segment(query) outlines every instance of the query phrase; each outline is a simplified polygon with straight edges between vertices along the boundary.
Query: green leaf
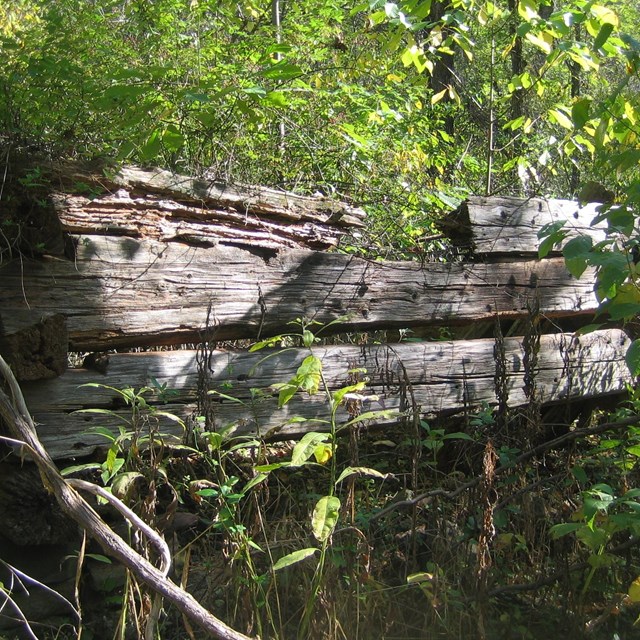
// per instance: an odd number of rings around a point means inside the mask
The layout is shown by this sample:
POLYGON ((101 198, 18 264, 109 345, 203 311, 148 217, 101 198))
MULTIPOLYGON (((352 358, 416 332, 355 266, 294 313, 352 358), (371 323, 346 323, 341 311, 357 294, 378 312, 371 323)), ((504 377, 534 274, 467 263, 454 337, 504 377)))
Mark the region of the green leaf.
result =
POLYGON ((552 122, 554 121, 561 126, 569 130, 573 129, 573 124, 572 120, 563 110, 558 108, 554 108, 549 110, 549 115, 552 122))
POLYGON ((335 483, 336 485, 338 484, 348 477, 352 475, 361 475, 385 479, 392 477, 392 474, 386 473, 382 473, 374 469, 366 467, 346 467, 339 476, 335 483))
POLYGON ((608 22, 607 22, 602 25, 594 41, 593 46, 594 50, 600 49, 606 42, 613 31, 614 25, 608 22))
POLYGON ((635 339, 631 344, 626 353, 625 359, 628 367, 633 377, 640 375, 640 339, 635 339))
POLYGON ((298 369, 295 378, 299 388, 307 392, 311 395, 317 393, 321 381, 322 363, 318 357, 310 355, 303 362, 298 369))
POLYGON ((278 80, 289 80, 298 77, 303 73, 300 67, 284 60, 282 60, 262 71, 261 74, 266 78, 278 80))
POLYGON ((562 524, 557 524, 551 527, 549 531, 552 537, 556 539, 577 531, 585 525, 578 523, 560 523, 562 524))
POLYGON ((281 386, 278 397, 278 407, 281 408, 287 404, 293 397, 298 390, 298 386, 299 385, 295 384, 288 383, 281 386))
POLYGON ((206 392, 209 395, 215 395, 221 398, 229 401, 235 403, 244 405, 245 403, 241 400, 237 398, 224 393, 220 392, 216 390, 210 390, 206 392))
POLYGON ((593 247, 592 241, 589 236, 579 236, 568 241, 563 248, 563 253, 567 269, 574 277, 579 278, 584 272, 588 264, 587 259, 593 247))
POLYGON ((112 564, 112 560, 106 556, 105 556, 101 554, 93 553, 86 553, 84 557, 89 558, 95 560, 95 561, 107 564, 112 564))
POLYGON ((260 484, 266 480, 268 476, 266 473, 259 473, 247 482, 243 488, 243 493, 247 493, 251 489, 259 484, 260 484))
POLYGON ((134 489, 136 481, 145 477, 139 472, 131 471, 129 472, 125 472, 117 476, 112 483, 112 492, 116 497, 125 502, 126 502, 132 490, 134 489))
POLYGON ((299 442, 295 445, 292 453, 291 466, 300 466, 306 463, 313 455, 318 444, 326 442, 330 439, 330 435, 325 433, 309 432, 304 435, 299 442))
POLYGON ((97 463, 88 463, 84 464, 76 465, 66 467, 60 471, 61 475, 64 476, 70 475, 79 471, 96 470, 101 468, 101 465, 97 463))
POLYGON ((337 523, 341 504, 339 499, 335 496, 325 496, 318 501, 314 509, 312 517, 312 530, 314 535, 318 541, 323 542, 327 540, 333 532, 337 523))
POLYGON ((562 227, 567 223, 563 220, 545 224, 538 232, 538 238, 543 239, 539 247, 538 256, 540 259, 544 258, 549 254, 556 244, 559 244, 566 237, 567 233, 562 227))
POLYGON ((618 205, 606 208, 606 218, 609 227, 609 231, 618 232, 630 237, 634 230, 635 218, 634 214, 625 206, 618 205))
POLYGON ((275 336, 258 342, 254 344, 249 348, 249 352, 254 352, 262 349, 268 347, 273 347, 278 344, 282 340, 283 336, 279 335, 280 336, 275 336))
POLYGON ((578 129, 582 128, 588 121, 590 117, 590 111, 592 100, 588 98, 580 98, 572 105, 571 112, 573 123, 575 128, 578 129))
POLYGON ((333 400, 335 404, 340 404, 346 394, 353 393, 363 390, 367 384, 363 381, 362 381, 355 384, 344 387, 332 393, 333 400))
POLYGON ((341 429, 348 427, 354 424, 368 420, 385 419, 397 418, 402 415, 400 411, 389 409, 387 410, 381 410, 365 412, 340 426, 341 429))
POLYGON ((280 558, 273 564, 273 570, 277 571, 302 561, 316 553, 320 549, 314 548, 307 548, 295 551, 280 558))
POLYGON ((287 107, 288 103, 287 99, 284 93, 279 91, 271 91, 266 94, 264 101, 270 104, 275 107, 287 107))

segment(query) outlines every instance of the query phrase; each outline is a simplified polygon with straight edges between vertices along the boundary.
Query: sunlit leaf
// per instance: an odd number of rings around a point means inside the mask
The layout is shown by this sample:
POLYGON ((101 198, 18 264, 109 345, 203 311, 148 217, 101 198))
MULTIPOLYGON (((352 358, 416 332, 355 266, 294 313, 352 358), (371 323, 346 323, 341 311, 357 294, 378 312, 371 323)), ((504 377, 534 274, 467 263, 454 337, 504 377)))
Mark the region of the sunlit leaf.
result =
POLYGON ((335 483, 336 485, 348 477, 354 475, 361 475, 383 479, 386 479, 393 476, 389 474, 382 473, 374 469, 366 467, 346 467, 342 472, 337 479, 335 483))
POLYGON ((318 541, 323 542, 327 540, 333 532, 337 523, 341 504, 339 499, 335 496, 325 496, 318 501, 314 509, 312 516, 312 530, 315 537, 318 541))
POLYGON ((273 564, 273 570, 277 571, 292 565, 298 563, 315 554, 320 549, 314 548, 306 548, 295 551, 280 558, 273 564))

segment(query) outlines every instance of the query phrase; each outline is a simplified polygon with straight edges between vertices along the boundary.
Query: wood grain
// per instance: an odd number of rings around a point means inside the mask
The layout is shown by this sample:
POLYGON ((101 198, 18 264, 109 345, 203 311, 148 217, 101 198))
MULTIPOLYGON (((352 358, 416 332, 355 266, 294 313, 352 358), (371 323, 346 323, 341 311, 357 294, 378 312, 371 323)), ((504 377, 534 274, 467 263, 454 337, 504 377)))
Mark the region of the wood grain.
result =
MULTIPOLYGON (((313 352, 322 359, 324 375, 330 390, 337 390, 354 379, 347 371, 359 366, 367 370, 359 376, 369 380, 361 410, 405 410, 415 402, 424 416, 440 415, 480 406, 484 401, 495 405, 493 340, 460 341, 361 346, 348 345, 317 347, 313 352), (406 384, 407 378, 411 380, 412 396, 406 384)), ((154 401, 157 409, 173 412, 185 419, 195 415, 198 384, 197 354, 193 350, 112 355, 106 375, 83 369, 67 371, 61 378, 24 385, 24 394, 38 424, 38 433, 44 445, 55 459, 90 454, 95 448, 106 444, 106 439, 89 431, 96 426, 117 427, 118 421, 105 415, 72 412, 84 408, 112 409, 125 421, 130 414, 116 394, 110 389, 79 386, 92 381, 120 389, 129 386, 139 388, 156 382, 178 392, 164 405, 154 401)), ((279 439, 296 436, 311 430, 327 430, 328 399, 321 393, 311 396, 300 392, 282 410, 277 407, 277 393, 270 385, 289 380, 309 352, 305 349, 265 350, 253 353, 216 351, 210 356, 207 388, 213 391, 211 408, 217 429, 226 429, 229 436, 259 434, 279 439), (304 422, 290 422, 298 416, 305 418, 304 422)), ((622 391, 631 380, 624 359, 630 340, 620 330, 603 330, 579 337, 563 334, 541 336, 539 363, 536 379, 540 401, 545 402, 593 397, 622 391)), ((525 364, 521 338, 507 338, 504 343, 510 406, 514 407, 528 403, 524 387, 525 364)), ((144 428, 182 436, 182 429, 166 419, 152 416, 144 428)), ((350 417, 342 408, 337 417, 342 423, 350 417)), ((396 422, 398 418, 376 419, 377 424, 396 422)))
POLYGON ((511 263, 456 263, 374 262, 344 255, 301 250, 282 251, 270 256, 234 247, 199 247, 142 239, 95 236, 79 236, 75 261, 56 258, 16 261, 0 267, 0 295, 3 317, 61 313, 66 315, 71 350, 102 350, 110 348, 198 341, 206 327, 207 309, 211 306, 216 339, 254 338, 289 330, 288 322, 304 317, 326 323, 342 318, 340 329, 354 331, 468 323, 494 317, 496 312, 511 319, 526 316, 530 307, 537 304, 545 317, 592 314, 598 306, 593 290, 593 273, 586 273, 578 281, 567 272, 562 259, 515 261, 511 263))

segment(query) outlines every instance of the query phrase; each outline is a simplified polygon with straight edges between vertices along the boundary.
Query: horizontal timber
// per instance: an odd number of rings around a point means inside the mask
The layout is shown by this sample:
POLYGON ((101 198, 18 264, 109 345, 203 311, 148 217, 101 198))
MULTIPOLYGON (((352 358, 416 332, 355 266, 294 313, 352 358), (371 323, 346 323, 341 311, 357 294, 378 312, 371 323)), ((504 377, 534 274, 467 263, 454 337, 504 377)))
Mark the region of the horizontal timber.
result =
MULTIPOLYGON (((353 383, 353 367, 365 367, 368 384, 361 393, 370 398, 361 402, 361 411, 386 410, 404 411, 415 405, 424 416, 463 411, 485 403, 496 404, 494 339, 464 341, 358 346, 347 345, 316 347, 313 352, 322 360, 324 376, 331 391, 353 383)), ((106 444, 105 438, 90 432, 93 427, 106 426, 115 431, 121 422, 105 414, 72 412, 88 408, 111 409, 125 420, 129 415, 113 389, 79 386, 88 383, 100 383, 114 388, 139 387, 157 383, 177 391, 166 404, 155 404, 158 410, 172 412, 185 419, 197 415, 198 359, 195 351, 170 351, 111 355, 105 373, 83 369, 69 370, 57 379, 24 384, 25 397, 37 423, 40 438, 52 456, 59 459, 85 455, 106 444)), ((270 386, 290 379, 309 352, 305 349, 262 350, 254 353, 219 351, 210 353, 207 388, 217 393, 210 395, 212 416, 217 429, 227 428, 229 436, 260 434, 278 439, 293 437, 312 430, 326 430, 329 411, 323 392, 310 396, 299 391, 285 408, 277 408, 277 391, 270 386), (292 421, 297 416, 305 421, 292 421)), ((599 331, 577 337, 572 334, 541 335, 536 380, 538 399, 543 403, 599 396, 623 391, 630 378, 624 359, 630 341, 622 331, 613 329, 599 331)), ((509 406, 526 405, 524 352, 521 338, 505 338, 504 349, 509 406)), ((175 423, 160 417, 157 427, 161 432, 181 436, 183 432, 175 423)), ((398 417, 376 418, 375 425, 399 421, 398 417)), ((350 418, 343 408, 337 414, 342 423, 350 418)))
POLYGON ((287 323, 303 317, 325 323, 341 318, 341 330, 387 329, 472 322, 500 315, 515 318, 526 316, 530 307, 538 306, 542 314, 550 318, 593 313, 599 306, 593 292, 593 274, 588 272, 578 281, 568 273, 561 258, 503 263, 431 263, 370 261, 346 255, 294 249, 267 254, 239 247, 197 247, 133 237, 79 236, 74 261, 56 257, 16 261, 0 266, 0 293, 2 317, 36 316, 24 322, 31 324, 43 315, 60 313, 66 315, 71 350, 97 350, 158 344, 172 344, 199 341, 206 326, 209 305, 214 339, 256 338, 291 330, 287 323))
POLYGON ((547 224, 564 221, 563 230, 567 233, 566 240, 585 235, 591 237, 594 243, 599 242, 605 238, 606 223, 592 224, 601 205, 593 203, 582 206, 574 201, 553 199, 504 197, 493 196, 489 197, 474 196, 465 201, 457 210, 443 219, 439 224, 443 231, 460 247, 469 249, 475 256, 509 254, 537 256, 541 240, 537 233, 547 224))

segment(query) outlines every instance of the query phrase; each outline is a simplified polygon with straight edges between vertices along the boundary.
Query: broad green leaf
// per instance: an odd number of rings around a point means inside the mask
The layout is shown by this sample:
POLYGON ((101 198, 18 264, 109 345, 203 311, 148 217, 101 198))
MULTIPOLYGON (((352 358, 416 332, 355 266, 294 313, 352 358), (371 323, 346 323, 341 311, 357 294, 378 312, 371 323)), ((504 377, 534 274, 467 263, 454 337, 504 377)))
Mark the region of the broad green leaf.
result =
POLYGON ((288 80, 299 77, 303 73, 300 67, 284 60, 282 60, 262 71, 262 75, 266 78, 278 80, 288 80))
POLYGON ((280 389, 278 397, 278 407, 281 408, 289 402, 293 397, 298 390, 297 384, 284 384, 280 389))
POLYGON ((305 358, 305 359, 298 369, 295 378, 300 389, 306 391, 311 395, 317 393, 321 381, 322 363, 318 357, 311 355, 305 358))
POLYGON ((563 248, 563 253, 567 269, 574 277, 578 278, 585 272, 587 265, 587 259, 592 249, 593 244, 590 236, 579 236, 568 241, 563 248))
POLYGON ((392 477, 392 474, 382 473, 374 469, 366 467, 346 467, 342 472, 337 479, 335 483, 337 485, 341 482, 348 477, 352 475, 361 475, 385 479, 392 477))
POLYGON ((365 412, 340 426, 341 429, 348 427, 354 424, 368 420, 397 418, 402 414, 398 410, 381 410, 365 412))
POLYGON ((264 101, 276 107, 287 107, 288 103, 286 96, 283 92, 277 91, 270 91, 265 95, 264 101))
POLYGON ((518 14, 526 21, 531 21, 538 17, 538 4, 537 0, 520 0, 518 4, 518 14))
POLYGON ((137 481, 145 477, 139 472, 133 471, 129 471, 118 475, 113 481, 111 486, 112 492, 119 499, 126 503, 137 481))
POLYGON ((538 231, 538 238, 544 238, 539 246, 538 255, 540 259, 545 258, 553 249, 555 245, 561 243, 567 235, 567 231, 562 228, 566 221, 559 221, 545 225, 538 231))
POLYGON ((606 217, 610 231, 622 233, 629 238, 633 232, 635 221, 635 216, 626 206, 616 205, 606 209, 606 217))
POLYGON ((609 24, 617 28, 619 25, 619 19, 616 13, 611 9, 607 7, 600 5, 595 4, 590 7, 591 14, 595 16, 601 24, 609 24))
POLYGON ((572 106, 571 113, 574 127, 578 129, 582 128, 588 121, 590 117, 590 111, 592 100, 588 98, 579 98, 572 106))
POLYGON ((307 548, 295 551, 280 558, 273 564, 273 570, 277 571, 302 561, 316 553, 320 549, 314 548, 307 548))
POLYGON ((551 120, 557 122, 561 126, 569 130, 573 129, 573 123, 570 117, 562 110, 558 108, 554 108, 549 110, 549 115, 551 120))
POLYGON ((323 542, 327 540, 333 532, 337 523, 341 504, 339 499, 335 496, 325 496, 318 501, 314 509, 312 516, 312 530, 314 535, 318 541, 323 542))
POLYGON ((162 142, 166 149, 170 151, 175 152, 179 150, 184 146, 185 142, 185 137, 174 128, 167 128, 162 135, 162 142))
POLYGON ((443 99, 447 92, 446 88, 431 97, 431 104, 434 105, 436 104, 443 99))
POLYGON ((549 531, 552 537, 556 539, 577 531, 585 525, 578 523, 560 523, 562 524, 557 524, 551 527, 549 531))
POLYGON ((292 453, 291 466, 300 466, 306 463, 313 455, 318 444, 326 442, 330 439, 330 435, 326 433, 310 432, 304 435, 299 442, 295 445, 292 453))
POLYGON ((597 50, 603 46, 613 31, 614 25, 608 22, 605 22, 600 29, 595 39, 593 44, 593 48, 597 50))
POLYGON ((618 301, 619 293, 615 298, 607 303, 605 309, 612 321, 628 320, 638 316, 640 313, 640 303, 622 303, 618 301))
POLYGON ((549 31, 545 30, 538 33, 534 33, 530 32, 526 33, 526 39, 530 42, 535 46, 543 51, 547 55, 551 53, 554 40, 553 35, 549 31))
POLYGON ((635 339, 631 344, 626 353, 625 359, 628 367, 630 371, 633 376, 640 376, 640 339, 635 339))

